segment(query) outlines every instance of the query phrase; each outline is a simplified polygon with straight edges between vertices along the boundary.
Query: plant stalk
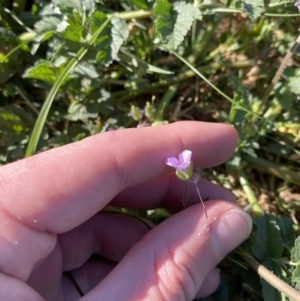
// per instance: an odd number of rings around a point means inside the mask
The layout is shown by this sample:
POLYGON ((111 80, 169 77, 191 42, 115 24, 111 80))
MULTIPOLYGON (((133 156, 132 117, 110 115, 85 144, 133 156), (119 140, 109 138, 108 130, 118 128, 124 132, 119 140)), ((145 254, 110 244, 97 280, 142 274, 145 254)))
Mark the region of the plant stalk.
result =
POLYGON ((243 249, 243 254, 239 253, 242 258, 247 262, 254 271, 271 285, 291 299, 295 301, 299 301, 300 299, 300 292, 299 292, 279 278, 273 273, 251 256, 249 254, 245 255, 245 251, 243 249))
POLYGON ((243 156, 244 161, 248 163, 251 166, 262 171, 282 179, 288 181, 297 185, 300 185, 300 176, 299 172, 294 171, 287 167, 282 165, 270 162, 261 158, 255 158, 248 155, 247 156, 243 156))
POLYGON ((258 201, 256 197, 244 172, 240 166, 237 170, 239 178, 240 183, 243 189, 243 190, 247 196, 249 203, 252 207, 253 212, 257 215, 255 216, 260 216, 264 215, 264 212, 258 203, 258 201))
POLYGON ((85 46, 80 49, 79 50, 74 58, 69 61, 69 62, 59 77, 54 84, 47 97, 42 107, 35 124, 31 135, 30 136, 29 141, 25 153, 25 157, 31 156, 36 150, 37 145, 41 135, 45 122, 51 106, 56 95, 58 91, 65 79, 71 71, 78 63, 83 57, 89 49, 89 46, 93 44, 98 36, 110 21, 111 17, 108 17, 107 19, 92 36, 85 46))

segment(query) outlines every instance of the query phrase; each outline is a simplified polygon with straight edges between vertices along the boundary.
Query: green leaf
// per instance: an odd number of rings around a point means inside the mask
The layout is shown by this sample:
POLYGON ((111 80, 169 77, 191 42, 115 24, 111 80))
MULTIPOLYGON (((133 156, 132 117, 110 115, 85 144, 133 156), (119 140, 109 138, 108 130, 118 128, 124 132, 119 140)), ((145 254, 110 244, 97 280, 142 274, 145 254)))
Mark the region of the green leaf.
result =
MULTIPOLYGON (((0 42, 3 47, 7 46, 7 44, 13 45, 17 45, 18 44, 18 40, 15 34, 11 31, 6 29, 7 28, 0 27, 0 42)), ((2 51, 6 49, 5 48, 1 48, 2 51)))
MULTIPOLYGON (((290 81, 288 85, 284 82, 280 82, 275 85, 274 90, 276 98, 276 99, 282 107, 283 108, 288 111, 289 111, 292 109, 293 105, 293 100, 294 96, 291 92, 291 85, 290 87, 291 82, 290 81)), ((296 87, 297 88, 293 91, 297 91, 298 88, 296 87)))
POLYGON ((156 4, 154 8, 154 14, 156 18, 155 23, 155 30, 156 34, 164 44, 166 44, 168 48, 175 49, 179 46, 190 29, 192 24, 195 19, 201 19, 201 15, 200 10, 195 7, 191 4, 183 2, 175 2, 173 6, 166 0, 157 0, 156 4))
MULTIPOLYGON (((117 59, 117 55, 119 50, 121 46, 128 37, 129 35, 129 31, 127 25, 125 21, 117 17, 113 17, 111 20, 110 25, 106 27, 98 37, 95 42, 96 49, 98 50, 97 57, 98 62, 102 65, 107 66, 111 64, 113 60, 117 59)), ((93 34, 106 19, 106 17, 102 12, 97 12, 93 15, 92 24, 92 32, 93 34)))
POLYGON ((72 73, 76 73, 81 75, 85 77, 94 79, 99 78, 99 74, 96 70, 95 65, 89 63, 85 61, 81 62, 75 66, 72 73))
POLYGON ((64 19, 63 15, 57 14, 53 15, 46 15, 42 16, 42 19, 36 23, 35 22, 35 27, 36 35, 34 39, 34 43, 30 53, 35 54, 37 50, 39 47, 40 43, 49 39, 57 32, 62 32, 66 28, 67 24, 64 19))
POLYGON ((112 97, 111 93, 106 90, 102 88, 97 93, 93 94, 93 99, 92 97, 88 97, 82 102, 85 106, 87 113, 95 116, 97 117, 99 114, 104 115, 110 115, 114 108, 112 104, 113 97, 112 97))
POLYGON ((262 14, 265 10, 264 0, 242 0, 242 8, 250 17, 253 20, 257 19, 258 17, 262 15, 262 14))
POLYGON ((295 282, 300 283, 300 263, 298 264, 297 264, 295 269, 294 270, 292 274, 292 281, 295 282))
MULTIPOLYGON (((274 287, 267 282, 264 278, 260 279, 262 286, 262 290, 263 296, 265 301, 286 301, 285 296, 274 287)), ((279 264, 269 259, 267 259, 267 260, 263 262, 263 264, 267 269, 271 271, 282 280, 286 282, 287 282, 286 275, 286 274, 279 264)))
POLYGON ((280 292, 275 288, 271 285, 265 280, 262 278, 261 277, 262 290, 263 296, 263 300, 268 301, 284 301, 284 299, 282 299, 280 292))
POLYGON ((291 261, 295 263, 299 263, 300 265, 300 236, 298 236, 294 243, 294 247, 292 248, 291 255, 291 261))
MULTIPOLYGON (((22 109, 15 106, 8 106, 0 108, 0 122, 1 132, 9 133, 9 136, 11 135, 15 135, 19 136, 20 135, 28 132, 29 130, 29 126, 31 122, 31 120, 28 114, 23 110, 22 109)), ((13 137, 5 137, 7 138, 11 138, 13 137)))
POLYGON ((81 22, 82 20, 79 14, 75 12, 74 13, 73 15, 68 15, 67 17, 67 21, 66 21, 68 24, 65 30, 63 31, 62 36, 65 39, 74 42, 78 42, 78 43, 82 42, 82 26, 81 22))
POLYGON ((261 261, 263 261, 270 257, 276 259, 281 255, 283 248, 283 243, 280 231, 278 226, 274 217, 267 214, 263 216, 255 219, 253 221, 257 228, 254 239, 253 244, 253 252, 255 256, 261 261))
POLYGON ((68 14, 72 14, 75 11, 79 12, 81 16, 85 15, 89 16, 93 14, 95 10, 95 1, 93 0, 52 0, 58 7, 62 13, 68 14))
POLYGON ((17 49, 19 42, 17 38, 14 33, 4 28, 0 27, 0 84, 4 83, 13 75, 17 72, 20 61, 22 58, 21 52, 17 49))
POLYGON ((292 93, 297 94, 295 95, 299 95, 300 93, 300 77, 291 77, 290 76, 288 85, 292 93))
POLYGON ((35 151, 39 140, 47 117, 53 101, 57 93, 61 86, 68 76, 68 75, 83 57, 87 52, 89 47, 94 43, 97 38, 108 24, 111 18, 107 18, 98 29, 93 34, 88 41, 85 46, 80 49, 79 50, 74 58, 70 60, 70 61, 67 65, 62 71, 59 77, 55 82, 44 103, 36 122, 29 140, 25 154, 25 157, 31 156, 35 151))
POLYGON ((234 95, 232 104, 231 105, 228 121, 231 124, 235 125, 239 133, 240 140, 243 141, 244 139, 245 134, 243 130, 248 119, 247 114, 242 108, 246 108, 251 111, 250 103, 252 98, 252 96, 249 91, 240 81, 233 73, 229 74, 234 95))
POLYGON ((149 9, 149 5, 147 1, 145 0, 127 0, 131 3, 137 7, 143 9, 149 9))
POLYGON ((290 219, 283 216, 277 216, 273 218, 275 219, 277 226, 278 224, 279 228, 283 242, 283 244, 286 248, 290 249, 293 245, 294 241, 294 234, 293 223, 290 219))
MULTIPOLYGON (((31 67, 26 70, 23 76, 24 78, 28 78, 40 80, 46 82, 50 84, 53 84, 57 79, 59 75, 59 70, 53 66, 52 65, 51 63, 45 60, 41 60, 36 63, 34 67, 31 67)), ((65 82, 70 78, 66 78, 64 82, 65 82)))

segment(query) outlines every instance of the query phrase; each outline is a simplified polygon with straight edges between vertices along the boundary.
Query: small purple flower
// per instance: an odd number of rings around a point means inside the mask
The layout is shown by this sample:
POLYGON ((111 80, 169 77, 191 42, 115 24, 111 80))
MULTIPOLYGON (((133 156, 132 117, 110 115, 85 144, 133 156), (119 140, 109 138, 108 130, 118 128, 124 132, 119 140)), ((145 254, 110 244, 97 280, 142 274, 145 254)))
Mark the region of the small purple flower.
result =
POLYGON ((295 3, 295 7, 296 5, 299 10, 300 12, 300 1, 298 1, 295 3))
POLYGON ((179 154, 179 161, 178 159, 174 157, 170 157, 165 160, 166 164, 182 172, 184 172, 189 168, 191 164, 191 160, 192 152, 188 150, 186 150, 179 154))

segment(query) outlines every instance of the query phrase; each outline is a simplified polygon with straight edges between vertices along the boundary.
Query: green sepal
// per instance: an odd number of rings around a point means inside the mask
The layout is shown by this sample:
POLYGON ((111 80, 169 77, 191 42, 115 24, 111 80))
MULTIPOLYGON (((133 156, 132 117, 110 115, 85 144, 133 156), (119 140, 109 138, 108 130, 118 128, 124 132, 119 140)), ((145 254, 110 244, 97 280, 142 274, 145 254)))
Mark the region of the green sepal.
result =
POLYGON ((176 172, 177 177, 181 180, 185 181, 189 180, 192 175, 193 171, 193 166, 192 161, 190 164, 184 172, 177 169, 176 172))
POLYGON ((134 120, 138 121, 142 119, 142 115, 141 110, 137 107, 133 105, 132 104, 130 111, 131 115, 134 120))

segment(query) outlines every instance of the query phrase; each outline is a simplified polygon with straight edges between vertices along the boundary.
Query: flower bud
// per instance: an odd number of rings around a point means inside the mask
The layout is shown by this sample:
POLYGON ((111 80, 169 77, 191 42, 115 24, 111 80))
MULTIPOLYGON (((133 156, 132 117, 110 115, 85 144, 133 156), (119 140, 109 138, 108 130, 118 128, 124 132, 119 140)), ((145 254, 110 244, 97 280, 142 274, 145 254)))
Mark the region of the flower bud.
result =
POLYGON ((151 103, 147 101, 146 104, 145 109, 145 113, 146 117, 150 119, 150 120, 154 120, 156 111, 154 107, 151 103))
POLYGON ((193 165, 191 161, 190 163, 185 170, 176 169, 176 176, 181 180, 185 181, 189 180, 193 173, 193 165))
POLYGON ((130 114, 134 120, 138 121, 142 119, 143 113, 139 108, 133 105, 132 105, 130 110, 130 114))

